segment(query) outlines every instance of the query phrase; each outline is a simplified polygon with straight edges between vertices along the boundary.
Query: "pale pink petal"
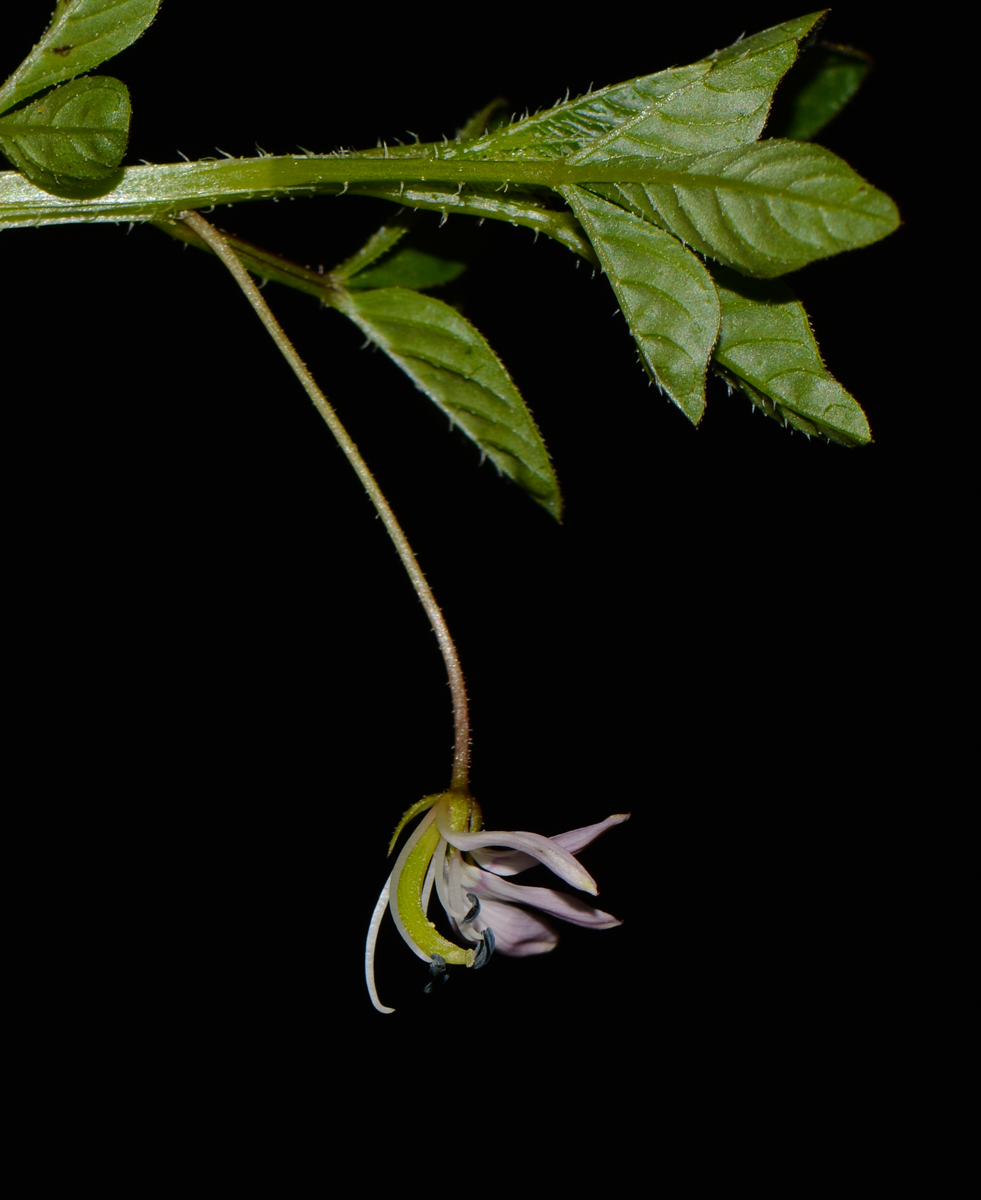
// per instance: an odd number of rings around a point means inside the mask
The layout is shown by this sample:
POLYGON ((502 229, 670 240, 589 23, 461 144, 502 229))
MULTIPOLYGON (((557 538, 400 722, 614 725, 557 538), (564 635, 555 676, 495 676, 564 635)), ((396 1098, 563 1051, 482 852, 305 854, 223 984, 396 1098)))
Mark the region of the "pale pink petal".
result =
POLYGON ((551 840, 555 842, 570 853, 575 854, 595 840, 608 829, 627 821, 630 817, 631 813, 617 813, 598 823, 556 835, 551 840))
MULTIPOLYGON (((530 855, 517 851, 510 851, 484 848, 471 850, 475 861, 486 870, 500 876, 511 876, 536 865, 538 860, 530 855)), ((629 819, 630 813, 613 814, 603 821, 589 826, 556 835, 549 840, 571 854, 576 854, 608 829, 629 819)))
POLYGON ((479 866, 500 876, 509 876, 519 873, 532 867, 538 865, 538 861, 530 856, 521 852, 486 848, 475 848, 470 852, 479 866))
POLYGON ((464 869, 465 887, 482 899, 488 896, 504 902, 526 905, 573 924, 598 929, 612 928, 621 925, 621 921, 609 914, 592 906, 579 897, 544 888, 515 885, 499 878, 495 875, 467 865, 464 869))
POLYGON ((511 904, 502 903, 490 899, 482 901, 481 914, 473 924, 483 929, 490 927, 493 931, 496 941, 496 951, 507 956, 524 957, 552 951, 559 939, 559 933, 546 920, 511 904))
POLYGON ((577 888, 595 895, 599 891, 592 878, 570 853, 541 835, 520 831, 485 831, 478 833, 466 833, 454 831, 450 825, 445 807, 439 803, 433 810, 440 834, 452 845, 462 850, 471 850, 485 846, 500 845, 523 851, 544 864, 556 874, 577 888))

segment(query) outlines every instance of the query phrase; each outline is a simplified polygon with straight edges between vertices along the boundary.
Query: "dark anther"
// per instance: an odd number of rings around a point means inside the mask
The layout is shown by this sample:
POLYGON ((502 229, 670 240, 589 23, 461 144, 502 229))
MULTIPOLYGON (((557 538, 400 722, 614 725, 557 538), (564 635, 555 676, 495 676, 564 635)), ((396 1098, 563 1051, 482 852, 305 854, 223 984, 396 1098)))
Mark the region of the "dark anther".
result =
POLYGON ((478 897, 473 893, 466 893, 467 899, 471 902, 472 906, 463 920, 462 924, 469 924, 479 915, 480 909, 480 903, 478 897))
POLYGON ((448 979, 445 959, 439 954, 431 955, 430 971, 433 977, 423 990, 428 994, 432 993, 437 984, 445 984, 448 979))
POLYGON ((484 966, 490 960, 495 948, 496 940, 492 930, 488 927, 483 932, 483 939, 477 952, 474 963, 474 969, 478 969, 484 966))

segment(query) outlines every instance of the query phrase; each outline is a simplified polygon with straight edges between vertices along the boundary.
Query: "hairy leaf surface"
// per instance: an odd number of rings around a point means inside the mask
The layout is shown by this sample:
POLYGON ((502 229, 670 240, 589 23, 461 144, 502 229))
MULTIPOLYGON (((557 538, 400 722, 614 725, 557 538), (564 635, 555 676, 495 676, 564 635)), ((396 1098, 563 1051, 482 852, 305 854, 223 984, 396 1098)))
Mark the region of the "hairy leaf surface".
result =
POLYGON ((866 418, 857 401, 826 371, 805 310, 788 287, 780 281, 748 279, 719 267, 715 272, 722 313, 720 333, 713 357, 722 368, 724 376, 741 387, 755 404, 771 415, 807 433, 816 433, 847 445, 865 445, 872 439, 866 418))
POLYGON ((681 68, 674 68, 605 88, 505 126, 463 148, 461 155, 491 159, 525 158, 549 159, 567 156, 649 110, 707 74, 711 69, 710 62, 702 62, 681 68))
POLYGON ((117 179, 118 169, 126 150, 131 110, 127 86, 112 77, 92 76, 66 83, 9 116, 0 117, 0 147, 13 164, 36 186, 61 195, 91 195, 94 189, 112 185, 117 179))
POLYGON ((36 46, 0 89, 0 113, 40 91, 91 70, 120 52, 138 39, 155 17, 161 0, 59 0, 50 25, 36 46))
POLYGON ((718 335, 720 318, 719 302, 713 280, 701 262, 672 235, 582 188, 573 185, 562 192, 590 237, 640 351, 645 368, 696 425, 703 415, 706 368, 718 335))
POLYGON ((872 62, 868 55, 849 47, 821 44, 809 50, 801 59, 778 94, 769 126, 770 135, 806 141, 811 139, 851 101, 871 70, 872 62))
POLYGON ((814 260, 868 244, 896 230, 900 219, 893 200, 867 183, 842 160, 824 148, 812 144, 774 139, 690 161, 685 170, 674 172, 663 182, 599 186, 593 189, 667 229, 695 249, 741 271, 764 277, 773 277, 797 269, 814 260))
POLYGON ((495 464, 555 517, 561 516, 561 500, 558 485, 541 436, 521 396, 501 362, 480 333, 455 310, 441 301, 403 287, 387 287, 366 291, 341 293, 328 301, 356 323, 368 339, 380 347, 449 418, 469 435, 495 464))
POLYGON ((569 162, 589 162, 641 155, 666 164, 755 141, 764 127, 774 89, 796 58, 798 41, 810 31, 822 13, 816 12, 759 33, 690 66, 670 69, 615 85, 526 118, 462 149, 463 156, 478 155, 489 158, 528 157, 544 158, 569 157, 569 162))
POLYGON ((604 137, 592 141, 568 159, 570 165, 601 162, 613 159, 643 159, 659 166, 683 168, 690 159, 755 143, 763 129, 777 84, 796 59, 798 44, 822 14, 813 13, 743 40, 708 60, 709 70, 683 87, 662 96, 628 120, 622 121, 604 137))

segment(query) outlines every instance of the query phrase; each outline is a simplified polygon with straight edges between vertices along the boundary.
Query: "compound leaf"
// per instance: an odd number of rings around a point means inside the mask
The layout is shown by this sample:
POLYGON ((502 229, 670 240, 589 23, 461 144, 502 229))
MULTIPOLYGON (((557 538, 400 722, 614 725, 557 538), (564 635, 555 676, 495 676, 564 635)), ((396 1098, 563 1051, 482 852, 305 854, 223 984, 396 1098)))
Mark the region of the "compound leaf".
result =
POLYGON ((804 307, 785 284, 780 281, 747 279, 721 267, 714 271, 721 305, 721 327, 714 357, 727 381, 737 384, 766 413, 805 432, 819 434, 847 445, 865 445, 872 439, 862 408, 825 368, 804 307))
POLYGON ((0 147, 13 164, 36 186, 50 192, 68 196, 85 195, 113 186, 118 176, 118 169, 126 150, 131 109, 127 87, 119 80, 105 76, 91 76, 66 83, 7 117, 0 117, 0 147))
POLYGON ((439 300, 404 287, 385 287, 372 290, 339 293, 328 301, 357 324, 367 338, 385 352, 480 448, 500 469, 558 519, 561 513, 561 496, 545 446, 530 413, 508 373, 482 335, 453 308, 439 300))
POLYGON ((714 281, 702 263, 672 235, 577 185, 562 189, 563 193, 590 238, 611 283, 637 345, 646 370, 696 425, 703 415, 706 368, 719 332, 720 313, 714 281))
POLYGON ((138 39, 155 17, 161 0, 59 0, 49 27, 36 46, 0 89, 0 114, 40 91, 91 70, 123 50, 138 39))
POLYGON ((894 231, 900 222, 896 206, 888 196, 872 187, 836 155, 817 145, 770 138, 742 148, 690 161, 683 170, 659 173, 659 181, 641 184, 604 185, 593 189, 612 198, 667 229, 696 250, 742 272, 770 278, 797 269, 814 260, 871 243, 894 231))

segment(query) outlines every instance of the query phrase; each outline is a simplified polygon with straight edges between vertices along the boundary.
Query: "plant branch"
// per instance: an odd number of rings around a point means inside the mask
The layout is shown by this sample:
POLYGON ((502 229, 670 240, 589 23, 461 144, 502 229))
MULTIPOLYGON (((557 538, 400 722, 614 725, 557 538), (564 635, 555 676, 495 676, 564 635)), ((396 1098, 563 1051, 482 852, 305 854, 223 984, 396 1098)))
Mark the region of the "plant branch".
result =
POLYGON ((257 286, 221 233, 195 211, 181 214, 182 221, 209 246, 230 271, 333 434, 341 449, 361 480, 395 547, 436 634, 446 667, 453 701, 455 734, 453 768, 451 788, 463 791, 468 790, 469 746, 469 719, 465 683, 457 652, 442 613, 404 533, 380 488, 349 435, 263 298, 257 286))
POLYGON ((350 189, 401 188, 413 184, 498 187, 502 204, 507 202, 507 186, 547 188, 553 191, 572 184, 640 182, 673 186, 707 186, 748 193, 769 194, 767 187, 743 179, 716 177, 705 179, 693 173, 659 167, 641 157, 615 158, 586 163, 571 163, 564 159, 482 159, 466 156, 462 149, 449 144, 452 150, 436 145, 410 148, 428 153, 408 155, 408 146, 383 158, 370 152, 345 155, 289 155, 125 167, 118 185, 101 196, 71 199, 46 192, 16 172, 0 172, 0 227, 88 221, 134 221, 176 216, 185 209, 291 195, 341 194, 350 189))

